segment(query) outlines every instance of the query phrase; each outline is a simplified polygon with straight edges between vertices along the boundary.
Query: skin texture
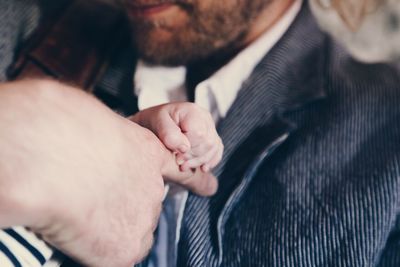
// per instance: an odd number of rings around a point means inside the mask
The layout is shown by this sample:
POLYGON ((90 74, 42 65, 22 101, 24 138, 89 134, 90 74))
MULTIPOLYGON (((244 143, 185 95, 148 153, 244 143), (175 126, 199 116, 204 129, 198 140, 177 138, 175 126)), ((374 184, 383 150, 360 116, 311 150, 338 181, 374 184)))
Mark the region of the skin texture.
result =
POLYGON ((152 132, 114 113, 92 97, 79 90, 55 82, 45 81, 24 81, 0 85, 0 179, 0 227, 4 228, 16 225, 24 225, 39 233, 48 242, 79 261, 89 266, 130 266, 144 257, 152 244, 153 232, 157 223, 164 191, 164 179, 170 182, 178 183, 201 195, 209 195, 215 193, 217 186, 216 179, 209 174, 201 172, 181 172, 172 154, 152 132))
POLYGON ((225 0, 221 1, 207 0, 186 0, 168 1, 157 0, 153 1, 139 0, 122 0, 132 23, 133 35, 140 57, 149 63, 168 65, 186 65, 209 57, 215 54, 224 54, 242 47, 249 43, 270 27, 281 15, 293 1, 289 0, 276 1, 272 0, 225 0), (140 15, 137 10, 145 6, 169 2, 171 6, 161 12, 147 16, 140 15))
POLYGON ((181 170, 186 171, 192 168, 196 168, 201 167, 202 171, 207 172, 218 164, 222 157, 223 149, 223 145, 221 139, 216 131, 214 122, 210 114, 205 110, 192 103, 171 103, 154 107, 141 111, 131 118, 135 122, 144 127, 154 132, 166 147, 177 155, 177 162, 180 166, 181 170))

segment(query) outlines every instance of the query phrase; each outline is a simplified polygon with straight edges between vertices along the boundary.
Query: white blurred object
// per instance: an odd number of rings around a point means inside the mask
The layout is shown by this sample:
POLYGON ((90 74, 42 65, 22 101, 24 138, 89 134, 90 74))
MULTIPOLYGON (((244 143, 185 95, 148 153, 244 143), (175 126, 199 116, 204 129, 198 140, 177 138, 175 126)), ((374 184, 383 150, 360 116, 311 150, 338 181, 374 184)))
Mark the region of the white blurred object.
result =
POLYGON ((310 0, 311 8, 321 27, 344 45, 354 57, 361 61, 368 62, 400 61, 400 0, 310 0))

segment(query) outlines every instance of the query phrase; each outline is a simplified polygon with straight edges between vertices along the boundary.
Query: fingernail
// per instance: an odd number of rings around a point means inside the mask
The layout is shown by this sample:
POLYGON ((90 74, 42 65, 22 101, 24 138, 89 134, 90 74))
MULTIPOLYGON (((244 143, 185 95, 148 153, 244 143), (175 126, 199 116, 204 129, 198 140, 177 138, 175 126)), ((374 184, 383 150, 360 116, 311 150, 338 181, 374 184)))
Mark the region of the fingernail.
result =
POLYGON ((210 171, 210 167, 207 165, 203 165, 202 168, 203 172, 209 172, 210 171))
POLYGON ((182 165, 185 161, 183 158, 178 156, 176 160, 176 161, 178 165, 182 165))

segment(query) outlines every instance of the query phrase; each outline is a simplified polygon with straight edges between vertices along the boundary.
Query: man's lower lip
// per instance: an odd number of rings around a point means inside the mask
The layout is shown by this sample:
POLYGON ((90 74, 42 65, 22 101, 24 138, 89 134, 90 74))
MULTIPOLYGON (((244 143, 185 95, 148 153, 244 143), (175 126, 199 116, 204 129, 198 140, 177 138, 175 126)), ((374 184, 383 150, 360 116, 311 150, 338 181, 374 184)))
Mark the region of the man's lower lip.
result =
POLYGON ((157 14, 162 12, 171 7, 174 4, 168 3, 164 3, 162 4, 149 6, 137 7, 131 7, 131 14, 135 16, 149 16, 157 14))

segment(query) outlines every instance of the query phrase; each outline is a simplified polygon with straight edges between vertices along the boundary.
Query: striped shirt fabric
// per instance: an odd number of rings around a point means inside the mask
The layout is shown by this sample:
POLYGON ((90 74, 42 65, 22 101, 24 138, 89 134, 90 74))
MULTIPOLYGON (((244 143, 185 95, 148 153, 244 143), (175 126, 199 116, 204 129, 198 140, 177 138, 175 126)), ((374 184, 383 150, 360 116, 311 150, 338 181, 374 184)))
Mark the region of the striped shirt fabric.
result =
POLYGON ((49 261, 53 254, 53 249, 36 235, 23 227, 13 227, 15 228, 5 229, 0 231, 0 267, 35 267, 48 266, 44 265, 49 261))

